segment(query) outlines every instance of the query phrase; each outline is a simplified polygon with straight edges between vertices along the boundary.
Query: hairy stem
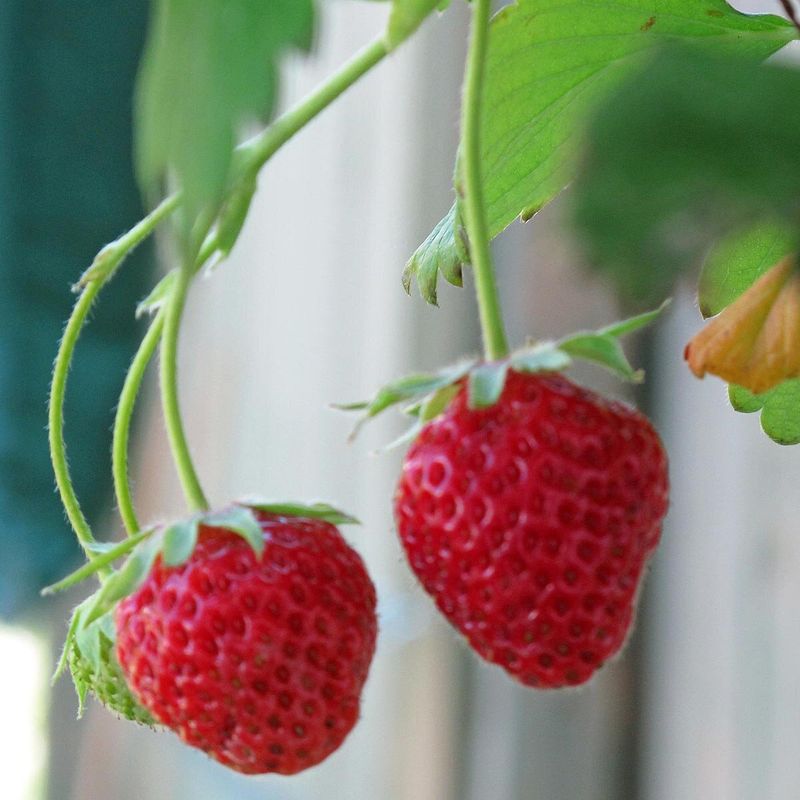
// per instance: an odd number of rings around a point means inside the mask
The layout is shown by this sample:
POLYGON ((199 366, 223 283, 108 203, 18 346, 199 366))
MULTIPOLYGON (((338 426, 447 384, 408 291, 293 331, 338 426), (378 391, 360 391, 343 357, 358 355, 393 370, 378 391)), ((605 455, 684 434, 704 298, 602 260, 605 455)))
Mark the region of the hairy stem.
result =
POLYGON ((177 349, 180 325, 189 285, 193 274, 193 261, 181 267, 171 296, 166 307, 163 337, 161 348, 160 381, 163 412, 170 445, 175 463, 186 499, 192 510, 208 510, 208 504, 198 479, 191 457, 181 415, 178 394, 177 367, 177 349))
POLYGON ((70 475, 63 432, 64 417, 63 412, 65 394, 69 370, 76 344, 85 321, 93 303, 102 287, 102 281, 93 281, 86 286, 76 303, 68 322, 60 344, 53 371, 49 403, 49 441, 52 464, 55 475, 57 487, 69 521, 87 557, 91 561, 94 556, 90 548, 95 541, 91 528, 81 509, 70 475))
POLYGON ((135 404, 146 369, 151 360, 162 334, 164 326, 165 312, 160 310, 151 324, 132 362, 124 383, 117 408, 114 425, 112 453, 112 461, 114 486, 118 507, 125 527, 130 537, 138 531, 140 526, 134 509, 128 471, 128 458, 130 426, 135 404))
POLYGON ((103 248, 78 283, 81 293, 70 317, 60 344, 53 371, 49 403, 49 419, 48 424, 51 459, 58 490, 68 518, 85 553, 90 562, 97 557, 90 549, 95 540, 88 522, 80 506, 70 474, 63 431, 64 423, 64 402, 69 371, 77 342, 90 310, 101 289, 113 276, 126 257, 154 231, 156 227, 178 207, 181 198, 174 196, 166 199, 155 209, 121 237, 103 248))
POLYGON ((92 281, 106 281, 111 278, 116 270, 130 253, 155 231, 157 227, 179 207, 181 200, 180 194, 176 193, 166 198, 155 208, 132 228, 117 239, 104 247, 95 258, 93 263, 80 278, 77 285, 78 289, 83 288, 92 281))
POLYGON ((465 223, 469 240, 471 261, 473 265, 485 354, 488 360, 500 359, 509 354, 494 273, 482 180, 480 138, 482 99, 491 7, 491 0, 474 0, 471 38, 467 61, 463 99, 461 138, 465 223))

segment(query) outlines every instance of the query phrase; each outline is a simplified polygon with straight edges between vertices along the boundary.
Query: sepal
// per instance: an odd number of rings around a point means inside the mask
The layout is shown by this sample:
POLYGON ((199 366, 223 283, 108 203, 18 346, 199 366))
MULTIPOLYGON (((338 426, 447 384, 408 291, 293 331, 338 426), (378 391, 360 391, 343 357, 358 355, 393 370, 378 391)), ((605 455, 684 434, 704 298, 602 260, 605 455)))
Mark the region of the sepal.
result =
POLYGON ((604 367, 622 379, 634 382, 643 381, 644 371, 633 369, 618 339, 653 322, 668 304, 668 299, 659 308, 593 331, 579 332, 555 341, 536 342, 512 353, 508 358, 490 362, 468 359, 433 373, 415 374, 393 381, 378 390, 371 400, 335 405, 340 410, 362 412, 350 437, 356 436, 365 422, 393 406, 404 403, 403 412, 414 420, 411 427, 400 437, 384 449, 405 444, 414 439, 425 424, 444 412, 466 382, 468 406, 473 409, 487 408, 495 404, 502 394, 509 369, 529 373, 560 372, 570 367, 575 359, 586 360, 604 367))
POLYGON ((298 517, 323 520, 334 525, 351 524, 360 524, 358 519, 326 503, 320 502, 306 504, 291 502, 278 502, 256 498, 248 498, 239 502, 252 509, 279 516, 298 517))

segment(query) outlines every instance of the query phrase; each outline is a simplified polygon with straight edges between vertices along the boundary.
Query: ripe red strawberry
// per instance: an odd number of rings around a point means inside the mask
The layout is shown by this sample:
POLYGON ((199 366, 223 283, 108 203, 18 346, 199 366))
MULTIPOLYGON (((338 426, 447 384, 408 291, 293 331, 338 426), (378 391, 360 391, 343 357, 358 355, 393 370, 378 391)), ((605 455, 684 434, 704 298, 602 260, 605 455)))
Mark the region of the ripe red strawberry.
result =
POLYGON ((411 566, 440 609, 482 657, 503 667, 516 679, 530 686, 552 688, 583 683, 611 656, 620 650, 632 625, 642 572, 657 544, 668 497, 667 458, 658 436, 643 414, 578 387, 562 376, 509 372, 500 400, 486 409, 470 410, 464 384, 445 411, 424 427, 406 457, 395 499, 396 524, 411 566))
POLYGON ((295 773, 316 764, 338 748, 359 717, 360 696, 374 651, 377 630, 374 587, 358 554, 348 546, 335 526, 322 520, 280 516, 256 511, 266 547, 260 560, 246 540, 228 530, 201 525, 197 545, 187 562, 175 567, 165 567, 160 556, 143 584, 116 607, 117 657, 135 696, 157 721, 176 731, 183 740, 242 773, 295 773))

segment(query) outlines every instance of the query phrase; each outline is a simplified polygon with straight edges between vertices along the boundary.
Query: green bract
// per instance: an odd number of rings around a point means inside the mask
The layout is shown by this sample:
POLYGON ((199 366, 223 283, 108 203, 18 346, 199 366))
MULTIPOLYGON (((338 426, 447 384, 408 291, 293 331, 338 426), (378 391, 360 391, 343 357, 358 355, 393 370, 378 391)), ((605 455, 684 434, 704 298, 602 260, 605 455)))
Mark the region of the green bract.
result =
POLYGON ((89 599, 76 609, 73 623, 65 645, 65 658, 70 670, 79 700, 79 718, 84 711, 86 698, 89 692, 110 710, 129 720, 152 726, 156 723, 149 712, 140 705, 130 691, 114 652, 116 633, 113 618, 110 612, 86 625, 83 612, 90 606, 93 598, 89 599))
POLYGON ((425 424, 443 412, 459 391, 462 381, 467 380, 468 402, 471 408, 486 408, 496 403, 501 396, 509 369, 531 373, 559 372, 571 366, 574 358, 589 361, 608 369, 624 380, 640 382, 644 373, 631 367, 618 339, 653 322, 670 301, 666 302, 659 308, 593 331, 575 333, 556 341, 539 342, 516 351, 507 358, 483 363, 477 359, 463 361, 434 373, 411 375, 392 382, 379 389, 371 400, 337 405, 340 410, 362 412, 352 435, 357 434, 362 425, 388 408, 403 403, 407 404, 403 411, 414 419, 409 431, 387 447, 397 446, 411 441, 425 424))
POLYGON ((324 502, 319 502, 308 504, 289 502, 279 502, 255 498, 248 498, 240 502, 249 508, 279 516, 298 517, 321 520, 335 525, 350 524, 360 524, 356 518, 324 502))

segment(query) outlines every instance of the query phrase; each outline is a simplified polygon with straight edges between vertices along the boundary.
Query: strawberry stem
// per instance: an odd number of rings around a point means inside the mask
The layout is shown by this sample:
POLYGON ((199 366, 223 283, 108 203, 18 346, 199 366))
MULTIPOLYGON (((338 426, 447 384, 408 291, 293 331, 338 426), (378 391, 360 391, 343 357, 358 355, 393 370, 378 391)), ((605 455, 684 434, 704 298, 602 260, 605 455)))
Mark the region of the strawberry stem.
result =
POLYGON ((208 505, 193 464, 186 437, 179 405, 177 374, 177 349, 180 325, 190 283, 193 275, 194 259, 186 262, 179 270, 172 294, 166 306, 163 336, 161 347, 160 381, 163 412, 170 446, 176 467, 187 502, 192 510, 207 510, 208 505))
POLYGON ((475 276, 476 291, 484 342, 484 350, 487 360, 498 360, 509 354, 494 273, 482 180, 480 137, 483 87, 491 10, 491 0, 474 0, 471 39, 468 53, 463 96, 461 149, 463 176, 463 200, 465 223, 469 241, 470 254, 475 276))
POLYGON ((95 557, 90 548, 95 541, 91 528, 82 510, 73 485, 69 469, 63 432, 63 409, 68 373, 78 338, 93 303, 102 288, 103 282, 98 280, 90 282, 82 292, 69 319, 58 350, 52 378, 49 406, 49 440, 51 459, 57 486, 69 521, 89 561, 95 557))
POLYGON ((120 514, 128 535, 132 536, 141 529, 133 505, 128 469, 129 433, 134 408, 146 369, 161 338, 164 326, 165 314, 162 308, 157 314, 140 345, 127 373, 117 408, 113 431, 112 461, 114 488, 120 514))
POLYGON ((90 562, 96 558, 90 547, 96 541, 89 524, 80 506, 70 473, 63 430, 64 426, 64 402, 69 371, 76 345, 93 303, 103 287, 114 275, 127 256, 156 229, 158 225, 177 208, 176 198, 168 198, 129 231, 101 251, 79 281, 78 286, 81 292, 69 319, 57 353, 52 376, 48 414, 48 430, 51 459, 58 490, 69 521, 75 532, 77 538, 90 562))
MULTIPOLYGON (((161 374, 162 395, 169 438, 180 477, 189 502, 197 508, 206 508, 206 501, 192 464, 181 420, 177 397, 176 362, 178 330, 190 278, 218 248, 217 236, 213 234, 206 239, 198 256, 190 266, 181 270, 182 276, 162 322, 154 321, 133 363, 121 396, 115 425, 114 466, 115 489, 123 521, 129 533, 138 528, 127 477, 129 427, 135 401, 146 364, 152 354, 147 351, 157 345, 157 328, 163 327, 161 374)), ((181 192, 176 192, 167 197, 129 232, 103 249, 78 284, 82 292, 66 328, 55 364, 50 395, 49 432, 51 455, 57 486, 69 520, 89 560, 96 558, 90 547, 95 540, 91 528, 82 511, 70 476, 63 433, 63 406, 67 377, 75 346, 90 309, 101 288, 112 276, 127 255, 182 204, 181 192)), ((390 48, 382 36, 358 52, 335 73, 300 103, 275 120, 272 125, 237 149, 243 174, 247 176, 256 173, 292 137, 388 54, 390 48)))

